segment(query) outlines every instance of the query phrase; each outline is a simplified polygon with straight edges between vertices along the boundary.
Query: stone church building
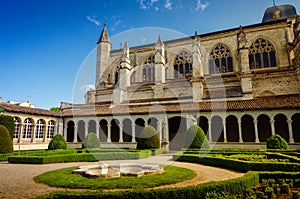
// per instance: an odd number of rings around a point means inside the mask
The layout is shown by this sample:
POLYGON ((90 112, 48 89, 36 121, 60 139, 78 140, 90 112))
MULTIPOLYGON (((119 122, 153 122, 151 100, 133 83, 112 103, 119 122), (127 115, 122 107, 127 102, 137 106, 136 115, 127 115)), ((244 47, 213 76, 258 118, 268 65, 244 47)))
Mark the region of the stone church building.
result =
POLYGON ((68 104, 62 103, 60 118, 62 122, 60 131, 69 143, 77 143, 82 141, 88 132, 95 132, 100 138, 102 147, 117 147, 128 148, 136 146, 136 141, 143 127, 150 125, 157 129, 164 151, 175 150, 182 148, 186 131, 193 123, 201 126, 210 142, 217 147, 242 148, 264 148, 267 138, 276 133, 282 136, 289 144, 291 148, 299 148, 300 138, 300 17, 293 6, 289 5, 272 6, 266 10, 261 23, 214 32, 202 34, 196 33, 192 36, 173 40, 165 41, 158 34, 156 43, 129 47, 130 43, 125 42, 123 49, 112 50, 112 46, 106 26, 104 26, 97 45, 96 76, 95 89, 87 92, 85 98, 86 104, 68 104))

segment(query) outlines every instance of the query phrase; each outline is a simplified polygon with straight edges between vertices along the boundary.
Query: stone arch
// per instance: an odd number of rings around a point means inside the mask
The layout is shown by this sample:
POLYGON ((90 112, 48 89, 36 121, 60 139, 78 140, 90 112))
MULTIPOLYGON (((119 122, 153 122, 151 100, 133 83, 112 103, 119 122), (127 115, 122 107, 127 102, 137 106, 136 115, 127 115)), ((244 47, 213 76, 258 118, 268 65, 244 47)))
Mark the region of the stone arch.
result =
POLYGON ((101 142, 105 142, 107 141, 108 133, 108 123, 105 119, 101 119, 103 120, 100 120, 99 125, 100 126, 99 133, 99 138, 101 142))
POLYGON ((269 116, 265 115, 266 114, 262 114, 257 117, 258 134, 259 140, 261 142, 266 142, 268 138, 272 135, 271 128, 270 120, 269 116))
POLYGON ((274 127, 275 125, 275 133, 279 135, 284 138, 288 143, 289 141, 289 131, 288 127, 287 118, 284 114, 277 114, 274 118, 275 122, 274 127))
POLYGON ((242 136, 243 142, 255 142, 255 131, 254 120, 252 116, 250 115, 243 115, 241 119, 241 124, 242 136))
POLYGON ((202 128, 202 129, 208 138, 208 131, 209 127, 208 120, 205 116, 200 116, 197 121, 198 126, 202 128))
POLYGON ((111 141, 114 142, 119 142, 120 134, 120 130, 119 125, 120 123, 118 119, 113 119, 111 122, 111 141))
POLYGON ((74 121, 70 120, 72 121, 68 121, 67 126, 67 140, 65 141, 69 142, 73 142, 74 141, 75 125, 74 121))
POLYGON ((135 130, 136 138, 137 142, 140 137, 141 132, 145 126, 145 122, 144 119, 140 118, 139 118, 135 120, 135 130))
POLYGON ((91 132, 96 133, 96 127, 97 129, 96 125, 96 121, 94 120, 89 120, 88 125, 88 132, 87 133, 91 132))
POLYGON ((53 120, 49 120, 47 126, 48 124, 47 138, 51 138, 50 139, 54 137, 55 132, 55 128, 56 122, 53 120))
POLYGON ((123 120, 123 141, 126 142, 131 142, 132 138, 132 121, 129 119, 127 118, 123 120))
POLYGON ((219 116, 213 116, 211 120, 211 130, 212 138, 212 142, 224 142, 224 136, 223 121, 221 117, 219 116))
POLYGON ((188 78, 192 77, 193 65, 193 61, 192 54, 190 51, 186 50, 181 50, 175 57, 173 63, 174 78, 178 78, 183 77, 188 78))
POLYGON ((77 137, 78 142, 83 142, 86 136, 85 127, 86 123, 82 120, 79 120, 78 122, 77 137))
POLYGON ((45 120, 43 119, 38 119, 36 123, 35 132, 35 138, 38 139, 43 139, 45 134, 46 124, 45 120))
POLYGON ((26 118, 23 123, 23 129, 22 138, 29 139, 31 139, 32 138, 34 129, 33 128, 34 124, 34 120, 31 118, 26 118))
POLYGON ((14 139, 18 139, 19 137, 20 132, 21 128, 21 124, 22 122, 20 117, 16 116, 14 117, 13 117, 15 125, 14 135, 14 139))
POLYGON ((291 117, 292 121, 292 130, 293 134, 294 142, 300 142, 300 113, 296 113, 291 117))
POLYGON ((232 72, 234 71, 233 60, 233 56, 232 52, 228 46, 222 43, 217 43, 219 44, 214 45, 210 52, 209 53, 209 73, 212 74, 216 74, 223 73, 232 72))
POLYGON ((227 141, 230 142, 239 142, 239 133, 238 120, 236 116, 232 115, 231 115, 227 117, 226 118, 226 129, 227 141))
POLYGON ((170 144, 169 146, 170 150, 179 150, 183 147, 185 135, 187 131, 187 125, 186 118, 178 116, 176 116, 168 119, 169 134, 169 138, 170 144))
POLYGON ((151 117, 152 118, 149 118, 147 123, 149 123, 147 124, 153 127, 157 130, 157 126, 158 120, 156 117, 151 117))

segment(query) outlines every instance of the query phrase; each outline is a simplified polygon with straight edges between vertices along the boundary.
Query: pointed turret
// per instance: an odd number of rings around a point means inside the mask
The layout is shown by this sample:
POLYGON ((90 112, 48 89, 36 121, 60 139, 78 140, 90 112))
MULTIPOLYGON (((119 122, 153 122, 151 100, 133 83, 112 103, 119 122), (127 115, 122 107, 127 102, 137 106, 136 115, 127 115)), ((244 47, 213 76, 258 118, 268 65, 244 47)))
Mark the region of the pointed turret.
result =
POLYGON ((98 41, 97 44, 101 42, 107 42, 111 43, 110 40, 106 26, 106 24, 104 24, 104 27, 102 31, 98 41))
POLYGON ((195 32, 192 48, 193 48, 193 77, 196 78, 203 77, 203 68, 201 60, 202 55, 201 54, 201 49, 200 40, 196 31, 195 32))
POLYGON ((123 58, 128 58, 129 60, 129 52, 130 54, 129 49, 128 43, 126 40, 124 45, 123 52, 123 58))
POLYGON ((161 39, 160 35, 159 34, 157 41, 154 46, 155 50, 155 81, 158 83, 165 83, 165 49, 164 44, 161 39))

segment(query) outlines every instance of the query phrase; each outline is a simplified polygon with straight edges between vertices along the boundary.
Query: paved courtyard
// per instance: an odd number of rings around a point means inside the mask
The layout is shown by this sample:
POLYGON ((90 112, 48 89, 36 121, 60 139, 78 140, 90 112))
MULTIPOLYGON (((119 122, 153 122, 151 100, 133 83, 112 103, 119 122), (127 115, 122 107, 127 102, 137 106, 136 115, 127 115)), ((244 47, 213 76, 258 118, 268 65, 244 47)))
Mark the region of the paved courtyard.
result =
MULTIPOLYGON (((80 162, 48 164, 43 165, 23 164, 10 164, 6 162, 0 162, 0 198, 8 198, 12 199, 19 198, 32 198, 42 194, 48 193, 52 191, 59 190, 63 190, 60 188, 56 188, 47 186, 47 185, 36 183, 33 180, 33 176, 34 177, 48 171, 64 168, 83 165, 90 164, 97 164, 97 162, 80 162)), ((172 155, 161 155, 159 156, 153 156, 145 159, 137 160, 128 160, 104 161, 107 162, 119 162, 142 163, 148 163, 157 164, 170 165, 183 167, 191 169, 197 172, 197 176, 190 180, 171 185, 166 185, 157 188, 175 187, 179 187, 198 184, 207 182, 212 181, 217 181, 240 177, 244 174, 234 171, 197 164, 177 162, 171 161, 172 155)))

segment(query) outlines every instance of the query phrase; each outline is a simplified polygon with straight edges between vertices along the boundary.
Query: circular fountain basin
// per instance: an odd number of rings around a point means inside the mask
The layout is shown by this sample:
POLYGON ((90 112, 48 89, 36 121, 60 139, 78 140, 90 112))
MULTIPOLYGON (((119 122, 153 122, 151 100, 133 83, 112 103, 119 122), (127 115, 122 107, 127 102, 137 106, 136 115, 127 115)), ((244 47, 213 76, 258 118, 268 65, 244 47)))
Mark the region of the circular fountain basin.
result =
POLYGON ((80 174, 86 177, 99 178, 97 177, 104 178, 110 178, 124 176, 133 176, 138 177, 142 176, 146 174, 152 174, 161 173, 165 170, 158 165, 144 164, 121 163, 116 164, 114 163, 110 164, 102 163, 104 164, 94 165, 90 165, 80 166, 79 169, 73 170, 72 173, 80 174))

